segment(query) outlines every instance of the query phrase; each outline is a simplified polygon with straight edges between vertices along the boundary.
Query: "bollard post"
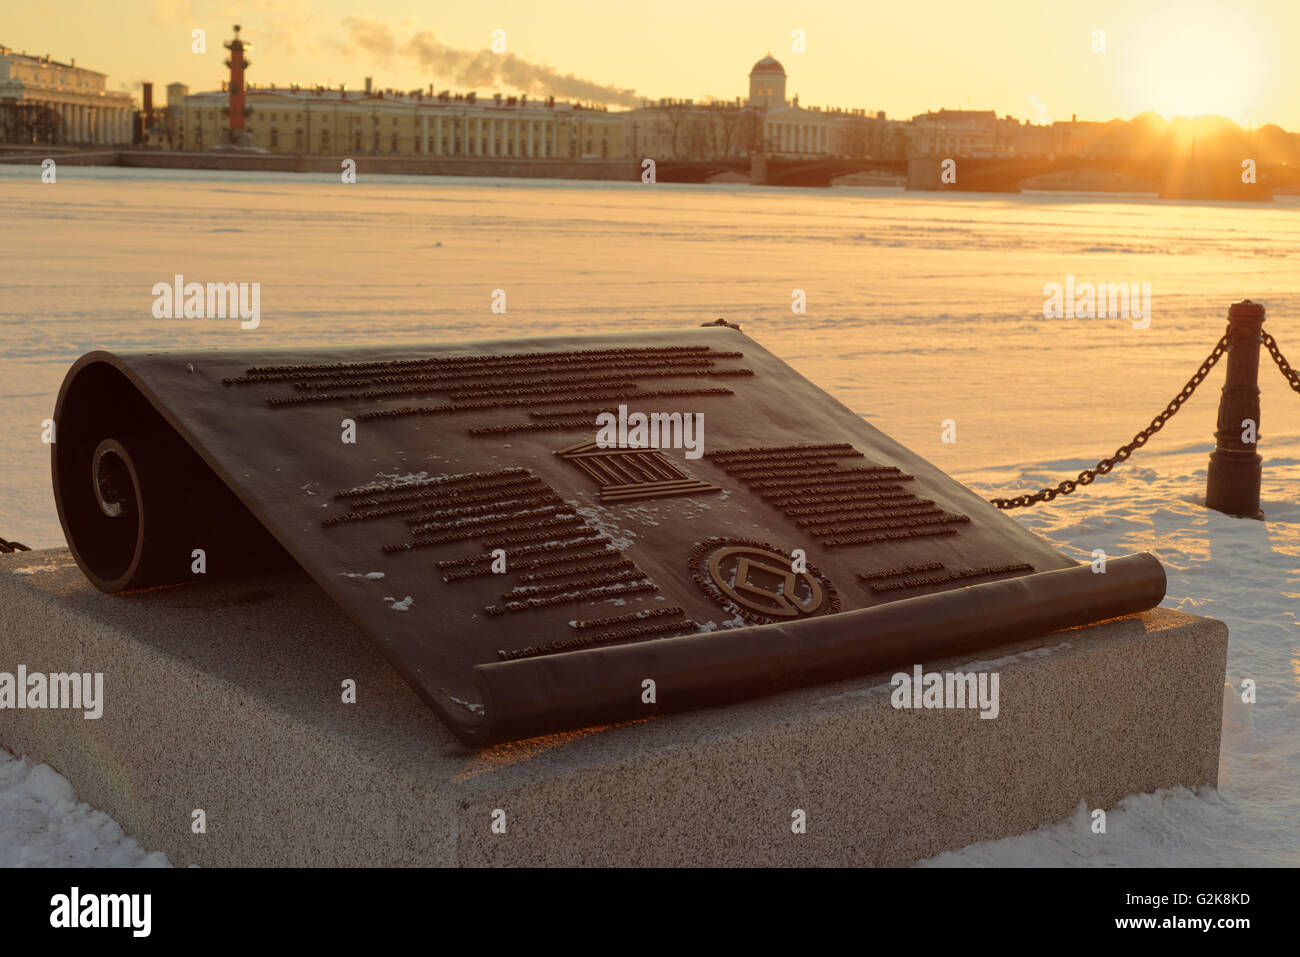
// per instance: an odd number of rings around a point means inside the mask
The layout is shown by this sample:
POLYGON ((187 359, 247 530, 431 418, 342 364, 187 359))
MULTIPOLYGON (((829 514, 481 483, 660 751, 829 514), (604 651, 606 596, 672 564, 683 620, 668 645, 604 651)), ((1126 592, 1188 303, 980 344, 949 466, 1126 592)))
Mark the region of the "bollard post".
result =
POLYGON ((1242 441, 1248 429, 1258 440, 1260 409, 1260 392, 1258 386, 1259 351, 1265 309, 1263 305, 1246 300, 1232 305, 1229 310, 1228 350, 1225 380, 1221 397, 1215 435, 1216 447, 1209 460, 1205 506, 1237 517, 1264 518, 1259 504, 1263 461, 1256 450, 1256 443, 1242 441))

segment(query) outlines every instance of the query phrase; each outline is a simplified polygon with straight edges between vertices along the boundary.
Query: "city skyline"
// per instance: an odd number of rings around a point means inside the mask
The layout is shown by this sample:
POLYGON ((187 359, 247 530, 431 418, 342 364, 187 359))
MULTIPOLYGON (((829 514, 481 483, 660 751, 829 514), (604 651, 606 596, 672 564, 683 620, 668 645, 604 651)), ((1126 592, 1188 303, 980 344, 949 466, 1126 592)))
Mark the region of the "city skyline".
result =
POLYGON ((69 1, 10 15, 0 43, 108 74, 108 88, 139 94, 139 83, 182 83, 197 91, 220 88, 224 43, 237 21, 250 41, 254 83, 359 85, 371 75, 377 87, 523 92, 629 108, 660 98, 732 100, 745 94, 736 77, 768 50, 787 67, 790 94, 805 105, 880 110, 897 119, 939 109, 987 109, 1033 122, 1126 119, 1150 110, 1164 116, 1218 114, 1249 128, 1271 123, 1300 130, 1300 64, 1284 55, 1285 37, 1300 34, 1300 8, 1269 0, 1230 7, 1215 0, 1131 5, 1104 0, 1082 11, 1010 0, 977 10, 939 0, 922 37, 909 10, 866 10, 834 3, 799 12, 768 0, 698 9, 670 0, 648 12, 574 2, 534 9, 489 2, 437 19, 407 0, 371 4, 364 12, 340 0, 238 4, 192 0, 160 0, 126 11, 69 1), (192 30, 206 30, 206 53, 192 53, 192 30), (131 43, 105 43, 105 36, 131 36, 131 43))

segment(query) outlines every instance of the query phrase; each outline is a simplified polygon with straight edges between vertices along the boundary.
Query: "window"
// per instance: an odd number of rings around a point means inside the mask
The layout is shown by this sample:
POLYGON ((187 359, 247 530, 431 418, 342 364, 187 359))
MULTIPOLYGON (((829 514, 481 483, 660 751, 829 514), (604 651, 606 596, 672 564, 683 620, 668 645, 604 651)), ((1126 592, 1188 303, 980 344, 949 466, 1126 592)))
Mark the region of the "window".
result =
POLYGON ((391 150, 393 153, 397 153, 399 149, 399 138, 398 133, 394 131, 391 137, 391 150))
POLYGON ((300 128, 295 130, 295 149, 299 152, 303 150, 304 136, 303 132, 300 128))
POLYGON ((274 126, 270 132, 270 145, 272 149, 278 148, 279 144, 279 135, 278 130, 274 126))

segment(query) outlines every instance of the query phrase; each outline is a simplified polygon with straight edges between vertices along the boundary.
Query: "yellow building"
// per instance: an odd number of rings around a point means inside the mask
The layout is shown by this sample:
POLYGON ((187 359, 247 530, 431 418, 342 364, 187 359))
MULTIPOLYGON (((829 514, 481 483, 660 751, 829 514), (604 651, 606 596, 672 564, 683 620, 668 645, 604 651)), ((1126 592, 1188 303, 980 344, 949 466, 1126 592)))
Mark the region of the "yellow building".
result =
POLYGON ((1051 126, 1037 125, 1008 116, 999 118, 993 110, 940 110, 914 116, 905 126, 909 155, 979 158, 1045 156, 1059 150, 1058 135, 1051 126))
MULTIPOLYGON (((503 158, 626 159, 623 116, 576 104, 498 96, 481 100, 474 94, 407 92, 263 86, 248 86, 245 100, 252 110, 245 123, 255 145, 273 153, 503 158)), ((228 93, 224 90, 187 95, 183 101, 183 143, 186 150, 203 150, 216 144, 227 125, 228 93)))
POLYGON ((110 146, 131 143, 133 110, 130 94, 105 90, 105 74, 56 61, 49 56, 31 56, 0 45, 0 136, 14 142, 28 141, 56 144, 88 144, 110 146))
POLYGON ((739 103, 716 102, 697 104, 691 100, 664 100, 620 115, 624 118, 629 153, 634 158, 710 160, 743 158, 762 150, 762 112, 746 108, 739 103))
POLYGON ((703 160, 744 158, 756 153, 792 158, 812 158, 834 156, 892 155, 898 148, 891 124, 880 113, 873 117, 861 109, 806 108, 800 105, 798 96, 786 100, 787 75, 781 63, 769 55, 756 62, 749 73, 749 95, 745 101, 698 103, 690 101, 663 100, 626 113, 628 150, 633 157, 703 160))
MULTIPOLYGON (((783 66, 769 55, 756 62, 750 72, 748 98, 698 104, 688 100, 663 100, 626 112, 497 94, 488 99, 472 93, 372 90, 368 79, 364 90, 247 85, 246 131, 252 145, 273 153, 543 159, 627 159, 742 160, 756 154, 796 158, 839 156, 891 156, 902 150, 896 124, 862 110, 808 108, 786 98, 787 77, 783 66)), ((180 119, 167 127, 167 141, 189 151, 217 147, 228 125, 229 91, 224 89, 183 96, 180 119)), ((175 110, 169 86, 169 113, 175 110)))

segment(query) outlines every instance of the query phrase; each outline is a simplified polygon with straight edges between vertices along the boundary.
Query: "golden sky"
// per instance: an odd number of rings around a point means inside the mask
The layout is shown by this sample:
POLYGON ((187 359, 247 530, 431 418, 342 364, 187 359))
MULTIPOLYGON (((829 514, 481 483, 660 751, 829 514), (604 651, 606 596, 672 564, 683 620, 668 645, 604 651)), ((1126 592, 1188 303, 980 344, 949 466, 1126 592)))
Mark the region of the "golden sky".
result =
POLYGON ((993 110, 1037 121, 1126 118, 1150 108, 1165 115, 1220 113, 1248 126, 1272 122, 1300 131, 1300 0, 1096 0, 1071 4, 1053 0, 942 0, 881 4, 852 0, 795 3, 772 0, 546 0, 368 0, 248 0, 44 0, 11 4, 0 24, 0 43, 106 72, 112 89, 138 89, 139 81, 152 80, 160 102, 165 84, 179 80, 195 90, 217 88, 224 74, 222 44, 237 21, 252 44, 250 81, 359 86, 368 74, 382 87, 543 93, 549 88, 563 99, 607 97, 612 106, 639 102, 640 97, 729 98, 745 95, 751 64, 770 50, 790 74, 787 95, 799 94, 801 105, 864 107, 899 119, 939 107, 993 110), (191 52, 193 29, 206 29, 207 52, 191 52), (490 52, 494 30, 504 31, 505 55, 490 52), (805 31, 806 52, 793 50, 795 30, 805 31))

